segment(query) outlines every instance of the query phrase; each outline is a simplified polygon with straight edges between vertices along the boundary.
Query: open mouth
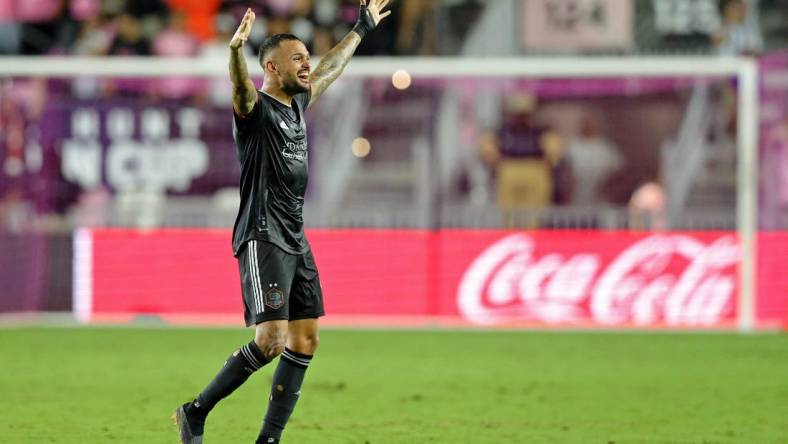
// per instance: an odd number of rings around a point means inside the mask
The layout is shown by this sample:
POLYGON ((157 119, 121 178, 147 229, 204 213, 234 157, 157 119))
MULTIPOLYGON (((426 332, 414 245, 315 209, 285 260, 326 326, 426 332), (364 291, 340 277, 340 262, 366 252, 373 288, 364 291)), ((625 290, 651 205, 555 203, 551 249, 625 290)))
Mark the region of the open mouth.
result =
POLYGON ((298 74, 298 78, 305 82, 308 81, 309 77, 309 75, 308 71, 303 71, 298 74))

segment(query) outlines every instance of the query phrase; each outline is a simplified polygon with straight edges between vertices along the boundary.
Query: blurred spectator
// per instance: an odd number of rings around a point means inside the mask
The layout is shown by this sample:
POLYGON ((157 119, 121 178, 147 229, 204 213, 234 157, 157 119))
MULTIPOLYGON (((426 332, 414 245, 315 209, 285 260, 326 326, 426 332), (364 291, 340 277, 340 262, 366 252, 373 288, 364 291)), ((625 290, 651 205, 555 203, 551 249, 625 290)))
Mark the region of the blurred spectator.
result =
POLYGON ((311 51, 314 56, 321 56, 327 53, 336 43, 336 41, 330 29, 322 27, 315 28, 311 51))
POLYGON ((33 218, 34 214, 31 202, 25 199, 21 191, 17 189, 13 189, 4 193, 0 198, 0 228, 2 231, 15 232, 20 232, 24 231, 30 227, 30 222, 33 218))
POLYGON ((401 0, 401 6, 399 10, 399 26, 396 43, 396 50, 397 54, 418 55, 434 54, 436 46, 435 26, 436 14, 439 5, 437 0, 401 0))
POLYGON ((163 20, 169 13, 169 9, 165 3, 160 0, 151 0, 139 1, 127 0, 124 6, 126 12, 141 20, 152 17, 157 17, 163 20))
MULTIPOLYGON (((108 51, 108 55, 121 56, 147 56, 152 54, 151 44, 144 31, 142 22, 131 14, 123 12, 117 20, 117 28, 116 33, 108 51)), ((119 94, 124 95, 136 95, 150 92, 148 79, 140 78, 129 78, 118 77, 104 79, 103 86, 105 95, 119 94)))
MULTIPOLYGON (((216 32, 215 37, 201 46, 200 51, 200 56, 205 57, 217 56, 224 57, 228 57, 228 48, 229 42, 238 25, 235 17, 231 11, 224 11, 216 14, 214 28, 216 32)), ((247 56, 253 53, 251 48, 246 47, 250 45, 244 45, 243 48, 247 56)))
POLYGON ((572 187, 571 200, 573 204, 586 206, 598 204, 603 200, 600 194, 600 188, 608 177, 622 166, 623 160, 616 146, 599 132, 599 123, 591 116, 586 116, 582 121, 579 134, 568 141, 566 154, 572 173, 572 187))
MULTIPOLYGON (((97 16, 83 21, 77 37, 71 49, 72 54, 80 56, 100 56, 108 54, 110 46, 114 39, 116 33, 114 24, 103 16, 97 16)), ((97 97, 100 93, 102 83, 97 77, 81 76, 73 79, 72 86, 72 91, 76 97, 84 99, 89 99, 97 97)))
MULTIPOLYGON (((288 32, 300 37, 315 54, 322 54, 348 32, 357 18, 358 0, 261 0, 252 2, 235 0, 0 0, 0 54, 45 54, 53 52, 84 52, 70 48, 79 33, 84 38, 84 23, 102 16, 101 22, 111 27, 122 26, 123 14, 131 15, 141 23, 142 33, 150 42, 166 26, 168 13, 175 11, 184 14, 186 31, 205 45, 217 37, 216 18, 221 11, 234 13, 237 22, 245 9, 251 5, 264 20, 256 22, 260 35, 249 40, 258 45, 267 33, 288 32)), ((635 37, 640 52, 675 53, 709 52, 714 46, 720 54, 752 54, 764 50, 764 37, 770 50, 787 42, 785 19, 788 13, 784 0, 633 0, 635 11, 635 37)), ((363 41, 357 51, 358 55, 417 55, 456 54, 462 49, 463 42, 489 2, 478 0, 397 0, 389 4, 396 19, 388 21, 363 41)))
POLYGON ((94 17, 83 22, 78 36, 71 50, 73 54, 84 56, 97 56, 107 54, 113 42, 115 34, 115 28, 111 22, 107 22, 101 17, 94 17))
POLYGON ((221 0, 166 0, 172 11, 180 12, 184 14, 186 23, 186 29, 198 39, 203 42, 207 42, 214 38, 215 34, 215 17, 218 12, 222 2, 221 0))
POLYGON ((69 10, 71 17, 80 22, 97 18, 99 16, 101 8, 101 0, 71 0, 69 3, 69 10))
POLYGON ((629 225, 631 230, 663 230, 667 228, 666 217, 666 209, 667 201, 664 189, 657 181, 650 181, 643 184, 634 191, 629 203, 629 225))
POLYGON ((148 0, 142 1, 126 0, 124 7, 125 12, 135 17, 141 24, 144 34, 149 41, 152 41, 158 33, 164 29, 167 23, 170 10, 162 0, 148 0))
POLYGON ((67 46, 72 43, 78 29, 78 25, 70 16, 66 0, 17 0, 14 4, 16 19, 21 22, 21 38, 20 53, 29 55, 46 54, 58 46, 67 46))
POLYGON ((61 0, 28 0, 24 1, 17 1, 13 3, 16 11, 16 17, 21 21, 28 23, 51 23, 61 16, 66 6, 66 2, 61 0))
MULTIPOLYGON (((192 35, 187 32, 185 26, 185 16, 180 12, 176 11, 170 15, 169 24, 164 30, 155 37, 153 44, 153 54, 162 57, 189 57, 196 56, 199 51, 199 41, 192 35)), ((159 95, 167 98, 180 99, 187 97, 201 89, 202 80, 188 77, 167 77, 156 81, 156 90, 159 95)))
POLYGON ((733 55, 744 54, 751 55, 759 53, 763 48, 763 42, 759 25, 753 9, 743 0, 720 0, 720 12, 722 20, 721 28, 714 35, 713 39, 718 55, 733 55))
POLYGON ((20 38, 20 25, 15 21, 13 0, 0 0, 0 55, 9 54, 15 54, 19 52, 20 38))
POLYGON ((508 225, 512 225, 511 217, 517 210, 542 208, 552 203, 556 193, 556 185, 554 179, 554 168, 558 167, 563 157, 563 142, 559 135, 546 126, 536 123, 533 118, 537 99, 527 93, 506 98, 504 121, 497 134, 483 134, 480 144, 480 155, 485 162, 494 168, 495 188, 498 204, 501 208, 508 225))
MULTIPOLYGON (((292 21, 288 17, 284 16, 272 16, 267 19, 266 24, 266 32, 268 36, 277 35, 275 34, 291 33, 293 32, 292 25, 292 21)), ((308 42, 308 39, 304 39, 304 40, 308 42)))
MULTIPOLYGON (((246 8, 251 6, 263 20, 257 21, 250 40, 255 47, 268 35, 279 33, 291 33, 302 39, 314 55, 324 54, 348 33, 355 22, 358 12, 358 0, 263 0, 256 2, 232 0, 0 0, 0 54, 42 54, 57 52, 90 55, 110 54, 119 55, 147 55, 157 53, 150 50, 150 45, 167 26, 169 13, 180 13, 184 18, 184 30, 198 40, 201 45, 209 45, 218 37, 217 18, 219 14, 230 14, 235 26, 246 8), (109 45, 105 45, 104 40, 108 31, 119 36, 109 45)), ((393 14, 399 19, 384 22, 376 31, 365 39, 357 50, 358 55, 435 55, 437 44, 436 30, 441 0, 398 0, 390 4, 393 14)), ((447 3, 446 10, 453 10, 460 4, 475 3, 479 0, 455 0, 447 3)), ((467 29, 467 22, 460 27, 467 29)))
POLYGON ((108 52, 110 55, 133 56, 151 55, 151 50, 150 43, 144 34, 142 24, 139 19, 128 13, 124 13, 119 17, 118 22, 117 33, 112 42, 108 52))

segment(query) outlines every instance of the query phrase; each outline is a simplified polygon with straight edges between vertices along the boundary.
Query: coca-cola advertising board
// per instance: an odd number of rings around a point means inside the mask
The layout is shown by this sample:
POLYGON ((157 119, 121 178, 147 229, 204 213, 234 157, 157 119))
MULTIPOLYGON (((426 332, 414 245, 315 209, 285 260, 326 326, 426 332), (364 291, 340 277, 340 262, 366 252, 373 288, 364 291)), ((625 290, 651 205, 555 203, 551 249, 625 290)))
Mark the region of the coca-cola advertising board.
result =
MULTIPOLYGON (((735 232, 684 232, 644 233, 605 231, 389 230, 347 230, 312 230, 307 233, 320 271, 327 313, 324 323, 344 325, 447 325, 497 327, 545 327, 734 328, 737 321, 739 246, 735 232)), ((145 231, 125 230, 81 230, 75 236, 75 312, 83 321, 128 321, 140 316, 154 316, 168 322, 217 322, 242 323, 242 310, 237 262, 231 255, 229 230, 182 229, 145 231)), ((788 276, 780 271, 788 253, 788 233, 777 232, 760 235, 756 308, 756 322, 759 327, 785 326, 788 319, 788 276)))

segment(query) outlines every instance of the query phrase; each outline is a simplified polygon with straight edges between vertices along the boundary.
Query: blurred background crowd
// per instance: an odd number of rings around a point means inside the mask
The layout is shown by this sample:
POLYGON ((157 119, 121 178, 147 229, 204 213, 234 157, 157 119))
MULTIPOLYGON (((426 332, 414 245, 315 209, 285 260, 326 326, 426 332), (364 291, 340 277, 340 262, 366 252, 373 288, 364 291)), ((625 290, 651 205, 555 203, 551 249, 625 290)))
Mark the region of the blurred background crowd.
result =
MULTIPOLYGON (((227 0, 154 0, 137 1, 119 0, 3 0, 0 5, 0 53, 35 55, 43 54, 195 56, 212 50, 216 46, 225 47, 247 7, 253 8, 261 19, 256 22, 251 38, 252 46, 257 46, 265 36, 280 33, 293 33, 305 41, 314 54, 322 55, 349 31, 357 17, 358 5, 357 0, 265 0, 249 1, 227 0)), ((434 0, 401 0, 393 3, 394 19, 384 23, 378 31, 364 42, 359 51, 360 55, 389 54, 426 55, 437 54, 439 50, 436 44, 437 16, 439 10, 450 15, 457 25, 447 32, 460 33, 462 16, 475 14, 482 6, 478 1, 460 0, 439 2, 434 0)))
MULTIPOLYGON (((513 44, 522 53, 616 53, 754 53, 785 45, 788 28, 788 5, 782 0, 626 0, 611 9, 609 2, 549 0, 545 15, 540 9, 545 2, 538 0, 394 0, 391 5, 394 15, 358 49, 360 55, 449 55, 461 53, 464 40, 487 9, 505 6, 509 14, 497 17, 502 32, 515 31, 499 44, 499 51, 513 44), (544 20, 567 29, 579 26, 604 26, 611 27, 607 42, 579 41, 545 32, 544 20)), ((265 36, 283 32, 293 33, 306 42, 314 54, 322 55, 348 31, 356 19, 358 2, 353 0, 16 0, 0 0, 0 54, 39 55, 44 54, 197 56, 217 46, 223 48, 247 7, 252 7, 259 17, 252 35, 252 46, 256 46, 265 36)))
MULTIPOLYGON (((403 88, 392 86, 390 78, 343 79, 310 113, 311 173, 306 215, 310 226, 488 226, 576 228, 731 228, 735 226, 736 167, 736 93, 733 79, 613 78, 600 81, 508 78, 493 82, 471 77, 457 81, 437 78, 415 79, 403 88)), ((0 218, 5 229, 67 229, 80 225, 159 226, 229 226, 237 206, 237 166, 230 133, 227 78, 100 79, 93 76, 62 78, 0 76, 0 218)), ((629 58, 654 55, 779 57, 788 45, 788 1, 775 0, 394 0, 392 18, 362 42, 358 56, 572 57, 576 63, 594 56, 629 58)), ((258 16, 248 47, 250 56, 265 36, 289 31, 303 39, 316 56, 323 54, 350 30, 357 16, 358 0, 0 0, 0 55, 203 57, 224 65, 229 40, 246 8, 252 7, 258 16)), ((771 203, 761 222, 773 227, 788 227, 788 177, 788 123, 784 105, 776 104, 763 131, 771 147, 761 159, 769 181, 760 199, 771 203)))

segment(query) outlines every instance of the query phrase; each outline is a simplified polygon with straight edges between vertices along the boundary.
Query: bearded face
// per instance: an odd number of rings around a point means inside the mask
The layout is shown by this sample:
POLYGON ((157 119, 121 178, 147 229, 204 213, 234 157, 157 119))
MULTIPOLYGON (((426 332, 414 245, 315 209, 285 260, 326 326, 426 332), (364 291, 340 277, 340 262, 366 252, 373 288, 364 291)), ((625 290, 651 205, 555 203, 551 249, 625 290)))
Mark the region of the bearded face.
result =
POLYGON ((302 42, 297 40, 290 40, 281 43, 275 56, 275 64, 282 91, 291 96, 309 91, 310 87, 309 79, 310 65, 310 60, 308 51, 302 42))
POLYGON ((282 74, 281 79, 282 91, 291 96, 309 91, 308 70, 307 70, 305 79, 301 78, 297 72, 295 73, 290 72, 282 74))

